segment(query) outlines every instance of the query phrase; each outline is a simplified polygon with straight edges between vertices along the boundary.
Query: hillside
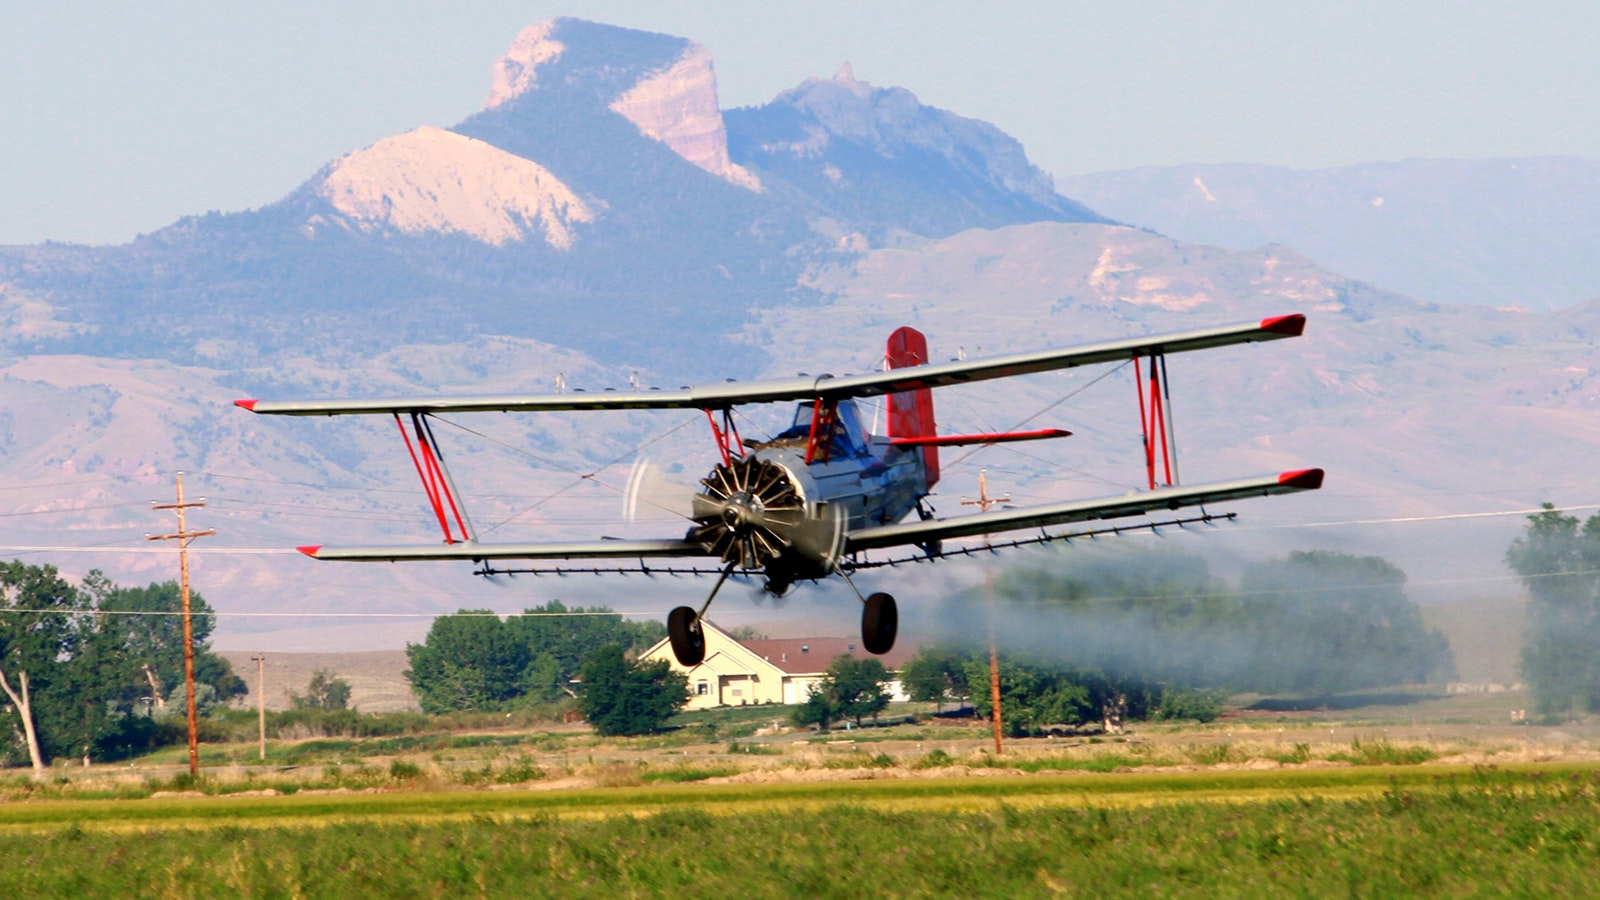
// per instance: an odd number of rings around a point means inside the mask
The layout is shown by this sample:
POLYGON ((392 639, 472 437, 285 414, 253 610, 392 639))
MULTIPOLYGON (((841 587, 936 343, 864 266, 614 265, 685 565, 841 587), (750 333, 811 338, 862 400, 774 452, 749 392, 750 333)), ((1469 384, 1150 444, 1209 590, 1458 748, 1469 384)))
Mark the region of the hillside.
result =
MULTIPOLYGON (((1479 579, 1512 593, 1498 558, 1521 522, 1515 517, 1306 529, 1303 524, 1516 510, 1546 499, 1593 502, 1593 483, 1581 475, 1555 475, 1599 445, 1593 314, 1534 315, 1422 304, 1327 272, 1281 249, 1241 253, 1184 244, 1125 227, 1049 223, 963 233, 913 249, 877 249, 853 264, 814 270, 805 281, 826 303, 767 312, 743 336, 772 359, 764 374, 860 370, 872 366, 890 328, 908 322, 929 332, 939 355, 977 355, 1250 319, 1297 309, 1311 317, 1306 337, 1294 342, 1175 358, 1171 363, 1182 476, 1194 482, 1317 464, 1329 469, 1328 487, 1314 495, 1237 504, 1243 522, 1187 539, 1219 565, 1302 546, 1327 546, 1388 556, 1410 572, 1422 597, 1450 596, 1457 579, 1479 579)), ((228 404, 236 396, 375 394, 545 389, 562 373, 573 388, 675 383, 672 375, 601 366, 579 354, 507 337, 464 344, 416 345, 369 358, 299 359, 233 371, 41 355, 13 362, 0 374, 17 413, 7 422, 8 460, 1 483, 19 544, 131 543, 160 525, 145 504, 171 492, 167 472, 187 469, 191 492, 212 498, 204 521, 223 532, 198 550, 200 584, 218 608, 332 615, 334 619, 225 619, 218 632, 221 645, 298 650, 332 638, 351 648, 392 646, 421 635, 427 615, 466 606, 513 610, 557 597, 652 616, 700 589, 693 580, 519 579, 499 584, 469 577, 465 567, 316 564, 286 549, 308 542, 426 540, 434 530, 391 422, 345 419, 319 421, 252 418, 228 404), (338 614, 386 612, 393 617, 345 625, 338 614), (227 547, 286 548, 276 555, 226 553, 227 547)), ((501 540, 677 533, 682 521, 652 510, 631 525, 620 517, 622 489, 636 447, 688 484, 710 465, 704 424, 683 413, 454 417, 443 438, 475 519, 501 540)), ((1025 501, 1113 494, 1135 487, 1141 470, 1131 376, 1099 370, 948 389, 938 395, 940 425, 948 431, 1006 428, 1068 398, 1037 421, 1076 432, 1063 445, 948 454, 937 507, 975 494, 978 468, 988 467, 991 485, 1025 501)), ((957 565, 880 574, 910 602, 975 577, 957 565)), ((75 556, 130 580, 171 576, 169 556, 75 556)), ((721 613, 731 626, 769 612, 727 599, 721 613)), ((774 427, 778 411, 752 410, 746 434, 774 427)), ((807 589, 796 613, 835 593, 807 589)))
POLYGON ((1112 218, 1188 241, 1246 250, 1272 243, 1285 245, 1342 274, 1429 301, 1548 311, 1600 297, 1600 161, 1546 157, 1484 160, 1421 159, 1310 170, 1243 164, 1152 167, 1059 178, 1059 188, 1112 218))

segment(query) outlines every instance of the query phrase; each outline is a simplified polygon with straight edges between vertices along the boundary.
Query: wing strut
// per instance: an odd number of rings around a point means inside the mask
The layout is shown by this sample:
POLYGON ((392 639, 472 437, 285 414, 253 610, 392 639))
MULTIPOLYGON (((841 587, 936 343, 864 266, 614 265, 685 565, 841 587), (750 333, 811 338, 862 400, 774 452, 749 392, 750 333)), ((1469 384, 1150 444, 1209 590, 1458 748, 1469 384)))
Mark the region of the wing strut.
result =
POLYGON ((721 409, 721 422, 720 426, 711 407, 704 410, 723 460, 724 465, 731 466, 733 456, 745 456, 745 450, 733 418, 731 406, 721 409))
POLYGON ((396 412, 394 418, 405 442, 433 511, 441 528, 446 545, 476 540, 463 506, 457 499, 459 492, 455 487, 425 413, 411 412, 410 416, 415 436, 415 442, 396 412))
POLYGON ((812 418, 804 461, 809 466, 815 461, 827 462, 830 458, 831 442, 837 420, 837 401, 819 398, 814 401, 812 418))
POLYGON ((1171 426, 1170 396, 1165 361, 1165 352, 1157 348, 1149 354, 1148 403, 1140 368, 1140 356, 1137 352, 1132 356, 1141 423, 1141 430, 1149 490, 1154 490, 1159 485, 1178 486, 1177 452, 1175 434, 1171 426), (1158 483, 1157 470, 1158 441, 1163 480, 1158 483))

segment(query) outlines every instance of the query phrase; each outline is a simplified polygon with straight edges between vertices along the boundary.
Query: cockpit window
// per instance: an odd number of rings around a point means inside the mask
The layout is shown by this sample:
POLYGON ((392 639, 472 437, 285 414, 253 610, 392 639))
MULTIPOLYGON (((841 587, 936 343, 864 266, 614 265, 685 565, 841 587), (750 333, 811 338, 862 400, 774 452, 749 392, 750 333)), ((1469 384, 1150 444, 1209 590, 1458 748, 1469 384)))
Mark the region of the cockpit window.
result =
POLYGON ((851 400, 843 400, 837 406, 837 425, 835 438, 843 438, 849 446, 849 455, 859 455, 866 452, 867 446, 866 434, 861 422, 856 404, 851 400))
MULTIPOLYGON (((868 452, 868 441, 858 410, 853 400, 846 399, 838 402, 836 409, 836 419, 829 443, 829 455, 834 458, 860 456, 868 452)), ((809 437, 816 406, 813 402, 797 404, 791 427, 777 436, 778 440, 809 437)))

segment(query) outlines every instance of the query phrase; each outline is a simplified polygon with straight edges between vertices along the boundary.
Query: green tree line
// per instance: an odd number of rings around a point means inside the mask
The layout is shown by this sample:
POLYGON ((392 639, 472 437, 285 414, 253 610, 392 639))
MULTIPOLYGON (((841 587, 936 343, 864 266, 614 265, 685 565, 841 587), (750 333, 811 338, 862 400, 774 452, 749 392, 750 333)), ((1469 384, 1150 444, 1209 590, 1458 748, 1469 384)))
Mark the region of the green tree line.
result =
POLYGON ((558 600, 504 619, 485 610, 461 610, 455 615, 437 617, 423 643, 407 645, 409 668, 405 673, 425 713, 502 710, 545 706, 576 700, 580 671, 603 646, 615 645, 634 654, 665 637, 665 626, 657 621, 630 622, 606 607, 567 607, 558 600))
MULTIPOLYGON (((182 629, 180 588, 175 581, 141 587, 119 587, 95 570, 75 586, 50 565, 35 566, 14 561, 0 565, 0 709, 6 724, 0 727, 0 757, 8 764, 46 765, 55 757, 118 759, 182 739, 185 704, 182 629)), ((214 612, 201 595, 191 593, 197 703, 203 710, 248 692, 245 684, 222 658, 209 651, 209 638, 215 624, 214 612)))

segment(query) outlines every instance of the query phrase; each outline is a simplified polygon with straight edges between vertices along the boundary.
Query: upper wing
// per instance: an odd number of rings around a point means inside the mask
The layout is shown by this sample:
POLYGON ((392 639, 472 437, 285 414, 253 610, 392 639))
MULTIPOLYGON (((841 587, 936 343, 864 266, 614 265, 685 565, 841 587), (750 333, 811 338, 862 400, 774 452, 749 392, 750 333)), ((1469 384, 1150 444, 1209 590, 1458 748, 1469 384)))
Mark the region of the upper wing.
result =
POLYGON ((925 544, 940 540, 1100 519, 1109 519, 1256 496, 1289 493, 1320 488, 1325 473, 1320 469, 1308 469, 1243 480, 1191 487, 1177 487, 1134 493, 1124 497, 1077 501, 997 511, 951 518, 907 522, 851 531, 847 537, 844 551, 851 552, 914 544, 925 544))
POLYGON ((712 555, 701 545, 681 540, 604 540, 592 542, 529 544, 483 544, 472 542, 432 545, 411 545, 338 548, 316 545, 299 547, 300 552, 319 560, 368 561, 459 560, 479 561, 493 559, 634 559, 650 557, 688 557, 712 555))
POLYGON ((907 367, 860 375, 801 377, 665 390, 618 391, 395 398, 360 400, 273 401, 250 399, 236 401, 237 406, 261 414, 306 415, 375 414, 411 412, 536 411, 664 409, 722 409, 741 404, 873 396, 1123 360, 1152 353, 1173 353, 1298 336, 1303 332, 1306 317, 1296 314, 1229 326, 955 362, 907 367))

